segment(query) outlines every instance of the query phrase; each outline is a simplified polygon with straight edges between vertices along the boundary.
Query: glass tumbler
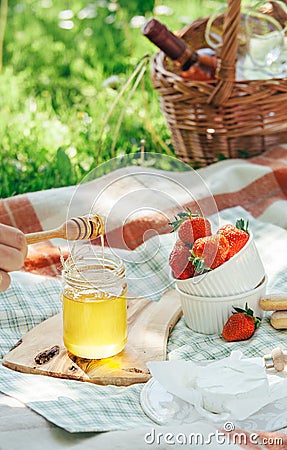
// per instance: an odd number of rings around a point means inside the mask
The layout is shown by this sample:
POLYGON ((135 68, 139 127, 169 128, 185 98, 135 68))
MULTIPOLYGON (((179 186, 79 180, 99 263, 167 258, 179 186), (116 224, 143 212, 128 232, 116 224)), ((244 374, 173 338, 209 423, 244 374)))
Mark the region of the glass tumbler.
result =
POLYGON ((113 257, 94 254, 82 256, 78 260, 71 257, 66 261, 62 274, 63 284, 62 296, 63 318, 63 338, 65 347, 73 354, 82 358, 97 359, 111 357, 123 350, 127 341, 127 306, 126 299, 127 285, 125 275, 125 267, 123 261, 113 257))

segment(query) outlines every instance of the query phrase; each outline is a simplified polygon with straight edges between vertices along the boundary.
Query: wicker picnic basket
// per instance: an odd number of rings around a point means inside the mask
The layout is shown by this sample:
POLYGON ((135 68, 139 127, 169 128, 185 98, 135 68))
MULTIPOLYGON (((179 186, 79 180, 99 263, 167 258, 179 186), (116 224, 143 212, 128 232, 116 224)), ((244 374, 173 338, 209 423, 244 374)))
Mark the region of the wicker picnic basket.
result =
MULTIPOLYGON (((153 56, 151 68, 153 83, 159 94, 161 109, 165 116, 171 133, 173 146, 178 157, 196 167, 205 166, 220 159, 250 157, 260 154, 272 146, 282 143, 287 142, 287 79, 249 80, 235 81, 236 60, 241 9, 241 0, 228 0, 223 29, 223 42, 217 80, 209 82, 185 80, 177 73, 170 69, 168 60, 162 51, 153 56)), ((208 18, 197 20, 177 34, 194 50, 207 46, 205 39, 205 30, 208 18)))

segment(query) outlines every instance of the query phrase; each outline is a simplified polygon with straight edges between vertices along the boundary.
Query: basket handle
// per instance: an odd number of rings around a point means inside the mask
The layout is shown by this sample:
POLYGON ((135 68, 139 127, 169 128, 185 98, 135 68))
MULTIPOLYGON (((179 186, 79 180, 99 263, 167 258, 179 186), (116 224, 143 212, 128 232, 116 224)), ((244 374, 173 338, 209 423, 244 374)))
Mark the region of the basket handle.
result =
POLYGON ((241 0, 228 0, 227 5, 227 10, 225 16, 223 30, 223 42, 220 65, 217 74, 217 82, 214 89, 209 98, 208 102, 216 106, 224 104, 230 97, 236 77, 236 63, 238 44, 238 37, 241 14, 241 0))

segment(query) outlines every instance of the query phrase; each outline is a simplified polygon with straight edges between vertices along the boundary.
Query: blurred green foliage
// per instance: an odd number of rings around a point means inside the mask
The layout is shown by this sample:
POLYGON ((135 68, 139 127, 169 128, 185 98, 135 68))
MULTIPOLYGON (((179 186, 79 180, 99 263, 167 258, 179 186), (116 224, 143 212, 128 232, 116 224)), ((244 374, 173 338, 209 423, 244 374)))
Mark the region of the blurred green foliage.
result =
POLYGON ((0 198, 15 194, 77 183, 95 166, 115 156, 139 151, 141 139, 145 139, 145 147, 148 152, 173 152, 169 132, 164 118, 160 111, 157 92, 152 87, 148 68, 132 97, 127 101, 132 84, 116 105, 105 127, 106 118, 122 87, 146 53, 152 54, 156 49, 142 36, 140 31, 144 18, 153 14, 173 29, 178 29, 200 16, 208 15, 220 4, 220 0, 183 0, 162 2, 147 0, 94 0, 89 3, 84 0, 9 0, 8 17, 3 50, 3 69, 0 75, 0 198), (113 144, 119 117, 122 121, 114 151, 113 144))
POLYGON ((155 6, 155 0, 146 0, 142 1, 138 0, 119 0, 119 4, 121 8, 124 8, 126 12, 128 17, 132 17, 138 15, 145 15, 152 12, 155 6))

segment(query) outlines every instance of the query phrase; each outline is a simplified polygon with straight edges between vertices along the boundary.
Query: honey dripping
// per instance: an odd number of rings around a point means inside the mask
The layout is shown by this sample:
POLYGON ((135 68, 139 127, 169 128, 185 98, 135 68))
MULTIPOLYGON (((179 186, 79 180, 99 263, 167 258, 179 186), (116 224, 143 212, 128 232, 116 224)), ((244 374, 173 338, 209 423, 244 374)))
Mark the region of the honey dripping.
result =
POLYGON ((125 267, 122 261, 105 253, 104 248, 104 221, 98 216, 88 216, 92 230, 92 238, 100 237, 101 250, 96 253, 94 245, 82 245, 78 248, 73 247, 70 256, 64 264, 64 269, 62 273, 63 283, 62 301, 63 307, 63 338, 66 348, 75 355, 83 358, 96 359, 110 357, 120 352, 125 347, 127 340, 127 310, 126 299, 127 285, 125 277, 125 267))
POLYGON ((104 241, 104 234, 100 234, 99 238, 100 237, 101 246, 102 262, 102 267, 104 270, 104 260, 105 256, 104 241))

